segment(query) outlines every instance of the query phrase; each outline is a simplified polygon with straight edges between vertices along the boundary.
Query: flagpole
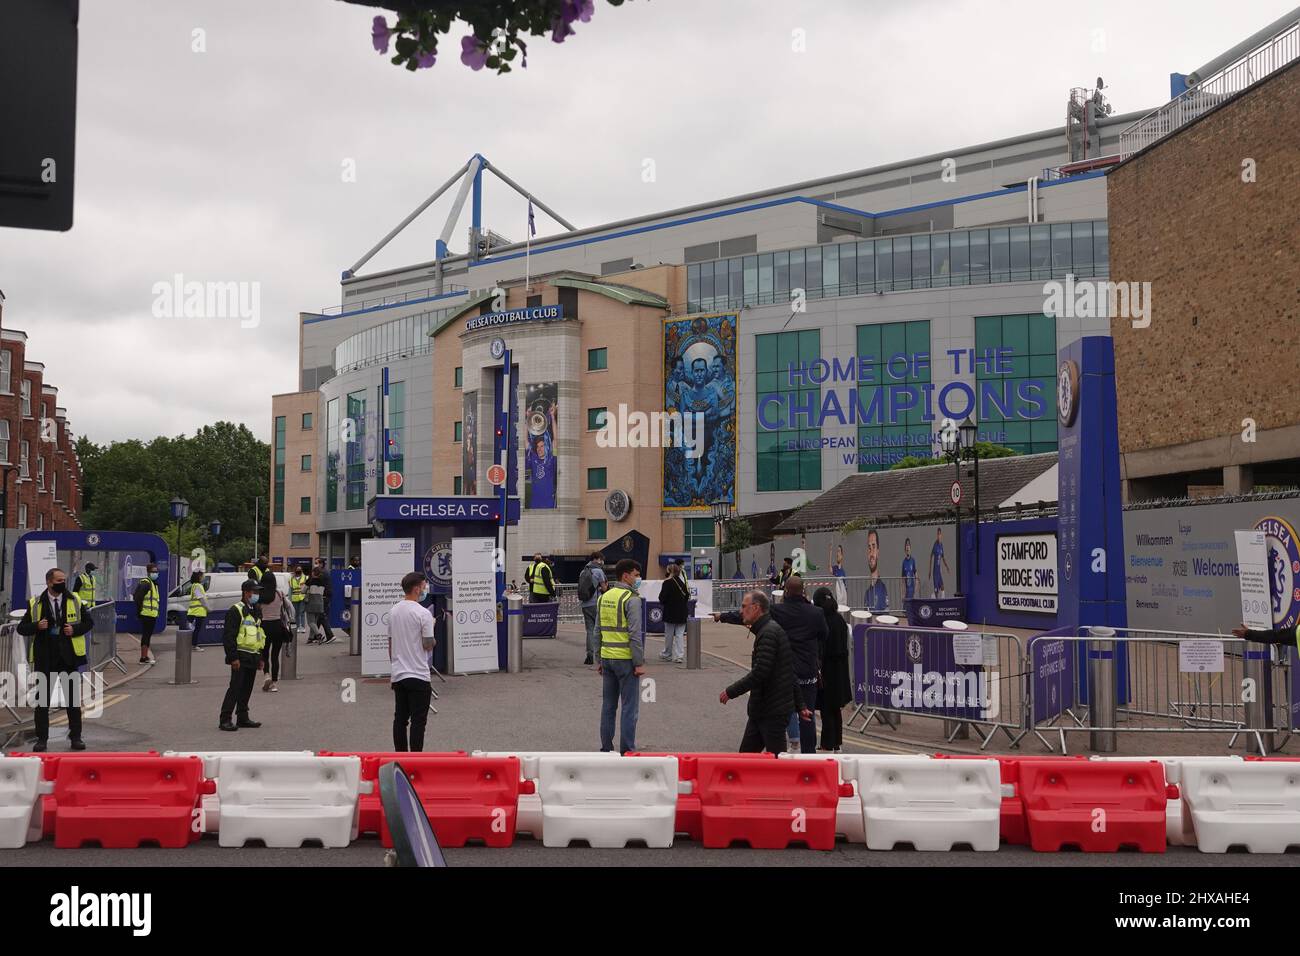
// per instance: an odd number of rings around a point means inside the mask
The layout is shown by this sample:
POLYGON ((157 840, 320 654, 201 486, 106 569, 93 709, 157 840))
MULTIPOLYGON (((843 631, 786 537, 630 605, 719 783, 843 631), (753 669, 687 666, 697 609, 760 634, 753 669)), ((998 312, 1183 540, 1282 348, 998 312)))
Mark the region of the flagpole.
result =
POLYGON ((532 211, 531 194, 528 197, 528 221, 526 231, 526 277, 525 288, 526 294, 531 291, 530 278, 530 251, 532 228, 532 211))

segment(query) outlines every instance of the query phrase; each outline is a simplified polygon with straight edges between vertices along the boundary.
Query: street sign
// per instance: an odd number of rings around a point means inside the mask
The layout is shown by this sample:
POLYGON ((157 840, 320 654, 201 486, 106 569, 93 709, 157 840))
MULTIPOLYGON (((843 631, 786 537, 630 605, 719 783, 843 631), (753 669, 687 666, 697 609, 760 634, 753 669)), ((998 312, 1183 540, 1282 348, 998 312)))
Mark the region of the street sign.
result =
POLYGON ((506 481, 506 469, 500 463, 493 463, 487 470, 487 478, 490 484, 499 487, 506 481))
POLYGON ((960 503, 962 499, 962 489, 959 481, 954 481, 951 487, 950 497, 953 504, 956 505, 960 503))
POLYGON ((385 477, 385 481, 388 488, 395 490, 400 488, 403 483, 403 477, 401 473, 396 471, 389 471, 385 477))

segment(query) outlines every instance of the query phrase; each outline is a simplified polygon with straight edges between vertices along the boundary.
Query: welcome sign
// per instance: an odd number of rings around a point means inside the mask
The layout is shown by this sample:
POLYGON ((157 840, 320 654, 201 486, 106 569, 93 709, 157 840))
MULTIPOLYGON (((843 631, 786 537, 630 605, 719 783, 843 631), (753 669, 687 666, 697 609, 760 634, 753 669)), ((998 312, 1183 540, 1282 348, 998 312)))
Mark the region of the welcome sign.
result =
POLYGON ((1002 535, 997 538, 997 589, 999 610, 1035 613, 1055 614, 1057 609, 1057 562, 1056 533, 1042 534, 1002 535))

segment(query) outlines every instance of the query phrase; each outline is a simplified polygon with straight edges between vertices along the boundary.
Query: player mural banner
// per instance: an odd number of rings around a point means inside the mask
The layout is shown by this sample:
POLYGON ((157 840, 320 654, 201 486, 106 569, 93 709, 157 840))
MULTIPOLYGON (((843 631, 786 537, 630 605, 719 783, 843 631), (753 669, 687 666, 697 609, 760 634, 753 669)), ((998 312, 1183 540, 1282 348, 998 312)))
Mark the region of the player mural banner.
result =
POLYGON ((526 385, 523 426, 526 431, 527 449, 525 459, 526 471, 524 507, 528 509, 553 509, 557 507, 557 488, 558 472, 556 450, 556 432, 558 401, 558 382, 526 385))
POLYGON ((736 363, 737 315, 727 314, 666 321, 664 329, 664 365, 666 429, 672 432, 672 440, 665 440, 663 464, 663 507, 667 509, 706 509, 714 502, 735 502, 735 481, 737 438, 736 405, 737 384, 736 363))
POLYGON ((477 496, 476 424, 478 391, 464 393, 463 402, 462 431, 462 495, 477 496))

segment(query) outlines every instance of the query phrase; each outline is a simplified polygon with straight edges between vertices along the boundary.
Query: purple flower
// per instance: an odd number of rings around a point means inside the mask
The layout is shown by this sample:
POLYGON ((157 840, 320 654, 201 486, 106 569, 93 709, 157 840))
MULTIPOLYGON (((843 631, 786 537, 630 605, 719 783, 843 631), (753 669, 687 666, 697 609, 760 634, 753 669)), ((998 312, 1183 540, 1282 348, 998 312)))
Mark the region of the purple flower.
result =
POLYGON ((559 13, 552 23, 552 40, 557 43, 562 43, 565 38, 574 34, 571 24, 576 21, 589 22, 594 12, 594 5, 593 0, 562 0, 559 13))
POLYGON ((557 17, 552 22, 552 40, 556 43, 563 43, 565 38, 568 36, 574 35, 575 31, 570 27, 568 22, 561 17, 557 17))
POLYGON ((436 61, 436 51, 422 51, 417 58, 417 69, 423 69, 432 67, 436 61))
POLYGON ((385 18, 381 16, 377 16, 373 18, 372 27, 372 39, 374 48, 377 52, 384 53, 388 52, 389 41, 391 36, 395 31, 388 28, 385 18))
POLYGON ((477 71, 483 68, 488 57, 488 53, 475 36, 471 34, 462 38, 461 44, 462 48, 461 60, 463 64, 477 71))

